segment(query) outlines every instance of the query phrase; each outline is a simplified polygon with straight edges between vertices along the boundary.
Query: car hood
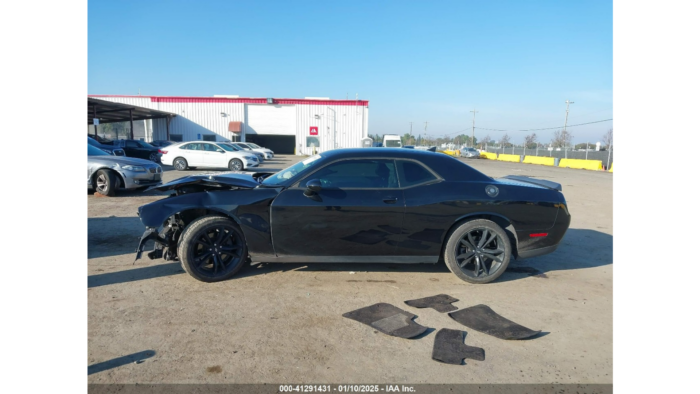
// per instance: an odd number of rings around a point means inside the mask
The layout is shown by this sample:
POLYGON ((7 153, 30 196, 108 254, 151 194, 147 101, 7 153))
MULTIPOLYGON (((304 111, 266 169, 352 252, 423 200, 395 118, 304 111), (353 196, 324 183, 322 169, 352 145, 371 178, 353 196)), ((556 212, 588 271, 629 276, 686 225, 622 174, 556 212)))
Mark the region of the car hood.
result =
MULTIPOLYGON (((120 166, 129 165, 135 165, 146 166, 150 167, 157 164, 153 162, 148 160, 136 158, 120 156, 113 156, 88 156, 88 161, 92 163, 98 163, 102 164, 107 165, 119 164, 120 166)), ((119 148, 111 147, 114 149, 121 149, 119 148)))
POLYGON ((200 185, 218 187, 227 187, 252 188, 259 186, 261 181, 274 172, 253 172, 232 171, 230 172, 225 172, 207 173, 183 177, 167 183, 149 188, 148 190, 154 189, 161 191, 175 190, 190 185, 200 185))

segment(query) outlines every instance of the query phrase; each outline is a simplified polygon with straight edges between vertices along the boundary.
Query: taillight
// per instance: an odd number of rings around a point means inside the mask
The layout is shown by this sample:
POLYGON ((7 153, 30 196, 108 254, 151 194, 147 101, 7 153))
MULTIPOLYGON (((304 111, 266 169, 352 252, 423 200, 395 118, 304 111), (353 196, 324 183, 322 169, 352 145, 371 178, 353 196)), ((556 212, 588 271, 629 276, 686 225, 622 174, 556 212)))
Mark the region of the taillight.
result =
POLYGON ((531 232, 530 237, 545 237, 549 234, 547 233, 532 233, 531 232))
POLYGON ((158 152, 162 154, 167 154, 167 151, 166 151, 159 149, 158 148, 158 152))

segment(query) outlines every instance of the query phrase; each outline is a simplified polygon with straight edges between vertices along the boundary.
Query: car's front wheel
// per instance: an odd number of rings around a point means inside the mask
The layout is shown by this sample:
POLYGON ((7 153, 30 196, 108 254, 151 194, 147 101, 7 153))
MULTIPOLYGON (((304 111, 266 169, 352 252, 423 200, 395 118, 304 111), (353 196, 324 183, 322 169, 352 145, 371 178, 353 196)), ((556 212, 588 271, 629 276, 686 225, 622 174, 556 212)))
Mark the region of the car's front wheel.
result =
POLYGON ((466 282, 479 284, 493 282, 507 269, 511 256, 511 243, 504 229, 492 221, 484 219, 476 219, 463 223, 450 233, 444 252, 444 259, 448 268, 458 277, 466 282))
POLYGON ((188 165, 187 161, 183 158, 178 158, 174 160, 173 165, 177 171, 183 171, 187 169, 188 165))
POLYGON ((238 171, 243 170, 244 167, 242 161, 238 159, 232 159, 229 163, 229 169, 232 171, 238 171))
POLYGON ((247 247, 243 233, 235 222, 228 218, 220 216, 204 216, 193 221, 186 227, 178 242, 178 253, 183 269, 196 279, 206 282, 216 282, 228 279, 234 275, 243 267, 247 257, 247 247))
POLYGON ((107 196, 114 196, 118 187, 119 182, 117 177, 115 173, 109 170, 103 170, 98 171, 95 178, 94 185, 96 191, 101 194, 107 196))

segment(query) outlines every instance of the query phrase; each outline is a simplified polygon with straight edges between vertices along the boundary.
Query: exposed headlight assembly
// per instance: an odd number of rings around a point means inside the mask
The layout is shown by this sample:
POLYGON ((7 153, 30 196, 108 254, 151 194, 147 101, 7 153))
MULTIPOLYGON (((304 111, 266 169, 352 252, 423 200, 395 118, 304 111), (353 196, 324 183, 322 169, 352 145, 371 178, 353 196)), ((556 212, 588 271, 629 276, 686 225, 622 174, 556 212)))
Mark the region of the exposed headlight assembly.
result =
POLYGON ((144 167, 140 166, 127 165, 122 167, 125 170, 136 172, 146 172, 146 170, 144 167))

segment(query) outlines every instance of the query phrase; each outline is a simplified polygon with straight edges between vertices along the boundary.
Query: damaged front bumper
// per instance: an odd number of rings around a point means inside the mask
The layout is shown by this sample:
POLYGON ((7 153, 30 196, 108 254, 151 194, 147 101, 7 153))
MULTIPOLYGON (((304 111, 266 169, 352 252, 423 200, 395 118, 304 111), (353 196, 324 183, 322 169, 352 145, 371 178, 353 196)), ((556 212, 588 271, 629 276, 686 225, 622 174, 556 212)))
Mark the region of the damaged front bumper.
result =
POLYGON ((140 259, 144 248, 146 243, 150 240, 154 240, 154 250, 148 253, 147 255, 151 260, 155 259, 162 258, 164 254, 164 251, 168 246, 167 240, 160 236, 156 227, 148 227, 142 236, 136 251, 136 256, 135 261, 140 259))

